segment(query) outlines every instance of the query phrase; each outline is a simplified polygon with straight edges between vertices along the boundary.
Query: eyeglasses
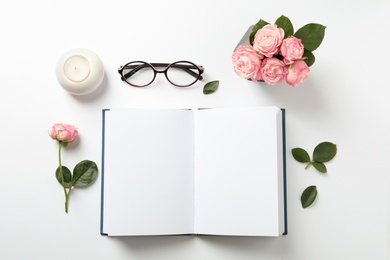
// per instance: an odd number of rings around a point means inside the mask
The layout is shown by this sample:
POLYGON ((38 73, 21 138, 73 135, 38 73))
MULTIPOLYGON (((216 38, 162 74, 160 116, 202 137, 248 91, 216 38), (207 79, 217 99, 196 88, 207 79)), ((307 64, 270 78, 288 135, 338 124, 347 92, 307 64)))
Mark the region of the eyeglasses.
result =
POLYGON ((192 85, 199 80, 202 80, 203 78, 201 74, 204 72, 204 68, 193 63, 188 61, 178 61, 170 64, 168 63, 149 63, 142 61, 134 61, 126 64, 118 69, 118 72, 121 76, 122 81, 123 81, 134 87, 145 87, 151 84, 155 79, 157 73, 163 73, 168 81, 173 85, 179 87, 187 87, 192 85), (156 69, 161 67, 166 68, 163 70, 158 70, 156 69))

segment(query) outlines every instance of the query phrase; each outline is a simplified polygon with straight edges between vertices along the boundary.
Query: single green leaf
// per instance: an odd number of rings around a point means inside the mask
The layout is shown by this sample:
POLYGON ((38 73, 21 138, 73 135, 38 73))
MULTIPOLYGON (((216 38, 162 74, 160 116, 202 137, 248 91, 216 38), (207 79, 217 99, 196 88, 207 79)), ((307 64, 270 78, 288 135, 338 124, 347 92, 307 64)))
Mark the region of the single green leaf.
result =
POLYGON ((297 31, 294 35, 297 38, 302 39, 302 43, 304 46, 304 48, 312 52, 320 46, 323 40, 325 33, 325 29, 326 27, 320 24, 312 23, 311 23, 304 26, 297 31))
POLYGON ((308 187, 303 191, 303 192, 301 196, 301 204, 303 208, 306 208, 310 206, 315 200, 318 193, 317 188, 317 187, 313 185, 308 187))
POLYGON ((323 142, 318 145, 315 148, 313 152, 313 160, 316 162, 327 162, 334 158, 337 152, 337 145, 330 142, 323 142))
POLYGON ((291 22, 289 18, 283 15, 277 19, 275 23, 276 25, 284 30, 284 38, 286 38, 294 34, 293 24, 291 22))
POLYGON ((84 160, 84 161, 79 162, 75 167, 73 171, 73 181, 72 179, 73 186, 78 187, 85 187, 91 184, 96 180, 98 173, 98 168, 96 164, 92 161, 88 160, 84 160))
POLYGON ((252 31, 249 37, 249 42, 252 46, 253 45, 254 37, 258 30, 265 26, 265 25, 269 24, 269 23, 261 19, 253 26, 252 31))
POLYGON ((219 86, 219 80, 215 80, 217 81, 213 81, 206 83, 203 89, 203 94, 207 95, 210 94, 214 93, 218 88, 219 86))
POLYGON ((313 163, 312 161, 312 164, 318 171, 322 173, 326 173, 327 171, 327 169, 324 163, 320 162, 318 162, 314 161, 313 163))
POLYGON ((310 162, 310 157, 309 155, 304 149, 300 148, 293 148, 292 150, 292 154, 296 161, 304 163, 310 162))
POLYGON ((304 60, 308 67, 312 66, 313 65, 315 61, 315 57, 313 53, 305 49, 303 55, 304 60))
POLYGON ((55 174, 58 181, 63 187, 67 188, 71 188, 72 186, 72 176, 71 172, 66 166, 62 166, 62 171, 64 179, 64 182, 62 182, 62 178, 60 172, 60 167, 57 168, 55 174))

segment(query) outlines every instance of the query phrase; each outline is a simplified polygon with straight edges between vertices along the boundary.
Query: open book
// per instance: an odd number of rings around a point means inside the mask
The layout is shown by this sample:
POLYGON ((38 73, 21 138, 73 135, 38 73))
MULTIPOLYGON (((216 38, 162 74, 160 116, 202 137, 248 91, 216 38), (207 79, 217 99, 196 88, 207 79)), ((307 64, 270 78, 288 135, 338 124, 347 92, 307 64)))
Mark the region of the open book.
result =
POLYGON ((155 109, 119 108, 103 110, 102 202, 101 209, 101 234, 112 236, 136 236, 192 234, 241 236, 279 236, 287 233, 285 182, 285 169, 284 110, 274 107, 250 107, 246 108, 178 109, 155 109))

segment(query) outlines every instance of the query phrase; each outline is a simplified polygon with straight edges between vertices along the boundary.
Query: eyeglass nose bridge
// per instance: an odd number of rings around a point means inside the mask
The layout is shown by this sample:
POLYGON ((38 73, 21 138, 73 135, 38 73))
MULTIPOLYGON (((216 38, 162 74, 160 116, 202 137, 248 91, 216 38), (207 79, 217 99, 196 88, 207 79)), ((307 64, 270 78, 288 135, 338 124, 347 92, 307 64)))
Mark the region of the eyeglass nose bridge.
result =
POLYGON ((147 85, 149 85, 156 80, 157 74, 164 74, 165 78, 170 82, 170 81, 167 74, 168 67, 162 70, 160 70, 156 69, 151 63, 152 67, 151 65, 152 70, 153 68, 154 74, 152 81, 147 85))
POLYGON ((170 64, 160 63, 153 63, 151 64, 150 65, 154 72, 154 76, 152 82, 149 83, 149 85, 153 82, 155 81, 157 74, 164 74, 165 77, 170 83, 175 85, 175 84, 171 82, 168 76, 168 69, 170 68, 170 64), (155 67, 166 67, 165 69, 159 70, 155 67))
POLYGON ((168 69, 162 70, 160 70, 154 69, 155 73, 161 73, 166 74, 167 70, 168 69))

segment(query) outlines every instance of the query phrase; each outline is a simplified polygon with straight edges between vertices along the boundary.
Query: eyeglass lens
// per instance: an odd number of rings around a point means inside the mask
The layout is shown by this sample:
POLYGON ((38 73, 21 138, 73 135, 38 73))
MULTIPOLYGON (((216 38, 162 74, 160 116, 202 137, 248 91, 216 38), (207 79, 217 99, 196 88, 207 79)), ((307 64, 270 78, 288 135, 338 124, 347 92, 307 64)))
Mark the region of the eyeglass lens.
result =
POLYGON ((142 62, 132 62, 125 65, 122 72, 122 75, 125 81, 132 85, 141 87, 149 85, 154 79, 155 77, 155 73, 153 69, 151 68, 149 64, 142 62))
POLYGON ((141 87, 147 86, 153 82, 155 78, 157 73, 164 73, 168 81, 175 86, 184 87, 194 84, 197 80, 201 78, 200 74, 202 73, 196 65, 189 62, 185 61, 176 62, 171 64, 157 63, 152 63, 150 64, 145 62, 138 61, 134 62, 131 62, 125 65, 122 70, 122 78, 126 81, 131 85, 141 87))

